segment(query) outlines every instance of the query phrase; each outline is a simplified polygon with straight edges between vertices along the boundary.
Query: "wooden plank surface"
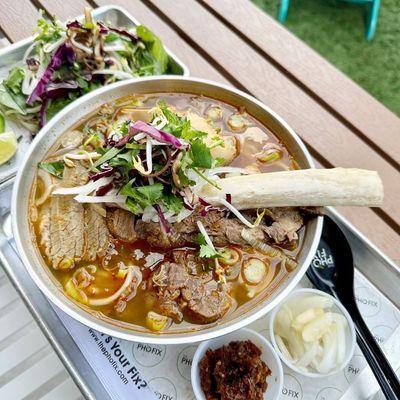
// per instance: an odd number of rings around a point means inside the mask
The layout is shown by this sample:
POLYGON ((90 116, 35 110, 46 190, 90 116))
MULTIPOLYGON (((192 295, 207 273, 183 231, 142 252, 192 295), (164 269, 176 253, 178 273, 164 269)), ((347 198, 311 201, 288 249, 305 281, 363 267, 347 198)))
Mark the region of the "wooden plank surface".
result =
MULTIPOLYGON (((211 64, 199 55, 199 53, 190 46, 181 38, 179 34, 175 31, 158 16, 154 13, 139 0, 131 0, 127 2, 124 0, 113 0, 112 4, 118 5, 124 8, 134 16, 139 22, 144 24, 161 37, 165 45, 172 51, 189 67, 191 75, 209 79, 224 83, 229 83, 224 76, 219 73, 211 64)), ((109 4, 109 0, 96 0, 96 5, 105 5, 109 4)))
POLYGON ((207 5, 232 27, 236 28, 263 53, 275 61, 284 70, 302 85, 313 93, 320 101, 326 103, 334 113, 338 114, 349 124, 354 127, 353 131, 368 139, 368 141, 377 145, 383 152, 388 154, 400 167, 400 140, 392 140, 400 135, 400 119, 383 105, 349 78, 338 70, 326 60, 278 23, 270 16, 248 0, 199 0, 207 5))
POLYGON ((1 0, 0 19, 0 25, 2 30, 10 41, 14 42, 25 38, 31 35, 33 30, 36 25, 36 20, 40 16, 39 12, 33 4, 28 0, 1 0))
POLYGON ((385 204, 382 208, 382 214, 393 224, 393 228, 400 231, 400 214, 397 209, 400 202, 400 192, 393 183, 399 182, 399 173, 396 169, 358 137, 354 133, 284 75, 250 46, 229 29, 196 1, 191 0, 172 2, 161 0, 155 0, 151 2, 168 19, 168 23, 174 24, 189 35, 191 40, 203 48, 211 58, 215 60, 237 79, 245 88, 281 115, 297 132, 319 158, 324 166, 358 167, 379 171, 385 186, 386 192, 385 204))
POLYGON ((36 3, 50 15, 54 15, 57 19, 61 21, 65 21, 74 18, 79 15, 83 14, 85 7, 90 7, 90 5, 87 1, 83 0, 38 0, 36 3))

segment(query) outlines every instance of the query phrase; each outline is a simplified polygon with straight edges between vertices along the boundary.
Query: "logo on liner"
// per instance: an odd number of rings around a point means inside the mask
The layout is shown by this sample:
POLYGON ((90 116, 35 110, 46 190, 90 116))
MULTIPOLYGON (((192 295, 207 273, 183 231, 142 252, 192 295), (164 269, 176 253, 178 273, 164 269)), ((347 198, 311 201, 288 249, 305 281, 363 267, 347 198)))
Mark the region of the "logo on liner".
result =
POLYGON ((301 384, 297 378, 296 378, 292 375, 285 373, 284 376, 284 386, 282 389, 282 397, 286 399, 294 399, 301 400, 303 397, 303 392, 301 384))
POLYGON ((322 269, 327 268, 331 268, 335 265, 334 264, 333 258, 331 254, 328 254, 325 248, 319 248, 314 256, 313 260, 312 261, 312 266, 316 268, 320 268, 322 269))
POLYGON ((346 379, 349 383, 352 383, 358 374, 364 369, 366 365, 366 361, 363 355, 354 355, 347 366, 346 367, 343 371, 346 379))
POLYGON ((195 346, 188 346, 181 350, 182 351, 178 354, 177 361, 177 368, 180 375, 185 379, 189 381, 190 381, 191 377, 191 370, 192 360, 197 347, 195 346))
POLYGON ((172 381, 167 378, 163 377, 155 377, 150 380, 149 383, 150 388, 152 389, 157 399, 162 400, 177 400, 177 391, 175 386, 172 381))
POLYGON ((152 345, 141 343, 135 343, 132 350, 133 355, 136 361, 141 365, 147 367, 153 367, 161 363, 165 357, 166 351, 166 345, 152 345))

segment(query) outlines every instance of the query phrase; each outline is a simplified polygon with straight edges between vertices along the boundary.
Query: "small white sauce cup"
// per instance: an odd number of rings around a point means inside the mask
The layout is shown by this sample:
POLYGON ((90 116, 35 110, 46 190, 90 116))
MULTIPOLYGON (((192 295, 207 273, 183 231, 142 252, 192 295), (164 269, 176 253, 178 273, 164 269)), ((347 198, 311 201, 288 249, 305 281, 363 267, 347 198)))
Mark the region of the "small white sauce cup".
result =
POLYGON ((318 378, 325 377, 336 374, 345 368, 345 367, 350 361, 354 353, 356 344, 356 336, 354 324, 350 315, 342 304, 334 297, 320 290, 306 288, 308 289, 298 289, 293 291, 290 295, 285 298, 285 300, 272 310, 270 317, 270 333, 272 345, 284 364, 294 371, 301 375, 312 378, 318 378), (275 339, 274 326, 275 320, 277 313, 283 305, 287 304, 287 302, 296 298, 301 298, 309 295, 317 295, 327 297, 333 299, 333 305, 330 311, 341 314, 347 319, 347 326, 345 330, 346 354, 343 362, 334 369, 326 373, 322 373, 311 371, 306 371, 297 367, 283 355, 278 346, 275 339))
POLYGON ((193 357, 191 371, 191 379, 193 390, 197 400, 205 400, 205 397, 201 385, 199 370, 199 364, 208 349, 210 348, 214 350, 228 344, 233 341, 242 341, 249 340, 255 344, 261 351, 261 358, 266 364, 271 371, 271 375, 267 377, 268 388, 264 394, 264 400, 274 400, 278 399, 282 391, 283 379, 283 371, 281 362, 277 354, 272 346, 263 336, 252 330, 245 328, 243 328, 232 333, 202 342, 198 347, 193 357))

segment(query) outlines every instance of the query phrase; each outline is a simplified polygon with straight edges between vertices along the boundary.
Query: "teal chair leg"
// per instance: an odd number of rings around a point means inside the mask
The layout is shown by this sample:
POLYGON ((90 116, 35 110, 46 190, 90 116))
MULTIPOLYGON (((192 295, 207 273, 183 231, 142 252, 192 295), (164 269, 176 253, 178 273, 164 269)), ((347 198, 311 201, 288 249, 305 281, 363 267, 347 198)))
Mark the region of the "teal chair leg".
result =
POLYGON ((378 19, 379 8, 380 4, 380 0, 373 0, 372 4, 368 5, 368 9, 366 23, 366 38, 369 42, 373 39, 375 32, 378 19))
POLYGON ((278 20, 282 23, 284 23, 286 20, 289 7, 290 4, 290 0, 281 0, 280 6, 278 14, 278 20))

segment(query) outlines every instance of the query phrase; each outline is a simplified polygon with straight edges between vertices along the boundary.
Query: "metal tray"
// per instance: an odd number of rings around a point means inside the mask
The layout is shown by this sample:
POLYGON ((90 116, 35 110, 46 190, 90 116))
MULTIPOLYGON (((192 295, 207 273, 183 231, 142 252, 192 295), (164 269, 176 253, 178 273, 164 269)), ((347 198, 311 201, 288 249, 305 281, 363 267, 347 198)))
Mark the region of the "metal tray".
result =
MULTIPOLYGON (((14 178, 28 146, 31 142, 30 133, 25 129, 19 126, 11 121, 7 121, 7 126, 14 131, 19 138, 19 144, 17 154, 8 162, 0 167, 0 188, 5 185, 7 181, 12 181, 14 178)), ((8 74, 9 70, 20 63, 26 50, 33 43, 33 37, 31 37, 15 43, 0 50, 0 80, 4 79, 8 74)), ((94 9, 93 14, 94 20, 101 20, 110 23, 115 26, 121 26, 129 28, 139 25, 139 22, 124 9, 117 6, 105 6, 94 9)), ((167 48, 165 48, 171 59, 171 66, 174 74, 178 75, 189 76, 189 68, 183 63, 167 48)), ((83 16, 79 16, 78 19, 83 18, 83 16)))

